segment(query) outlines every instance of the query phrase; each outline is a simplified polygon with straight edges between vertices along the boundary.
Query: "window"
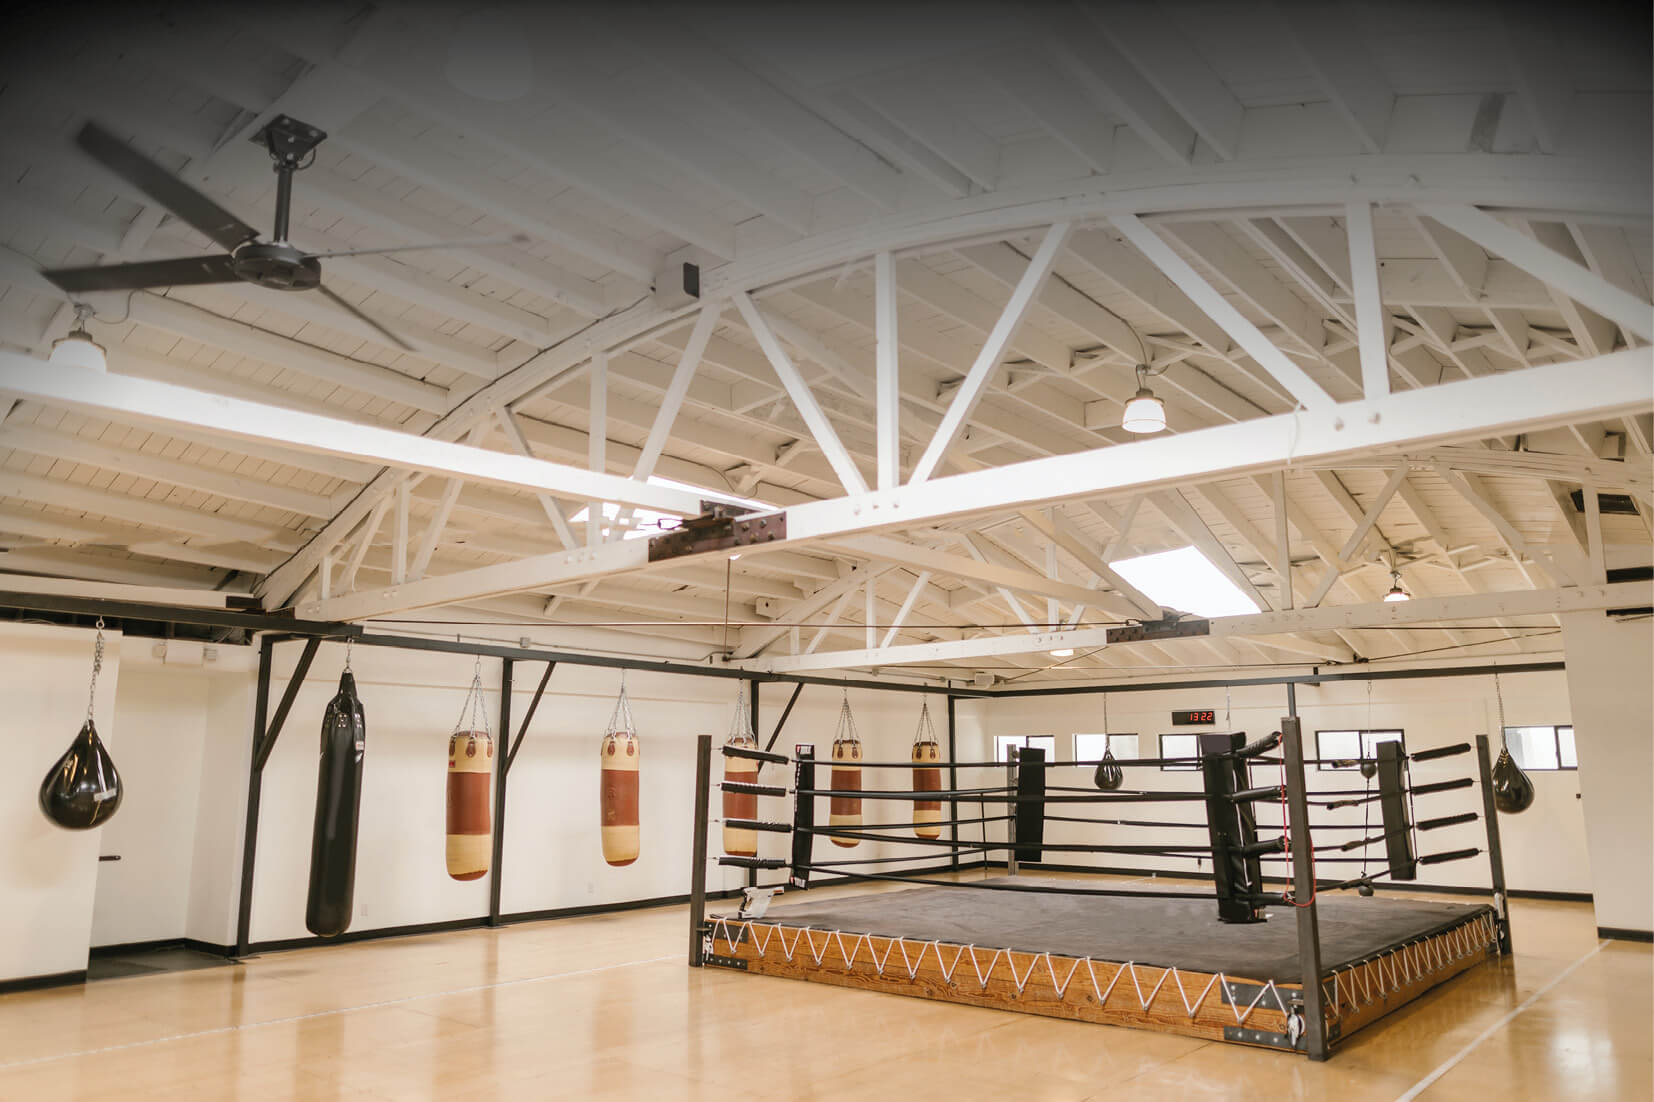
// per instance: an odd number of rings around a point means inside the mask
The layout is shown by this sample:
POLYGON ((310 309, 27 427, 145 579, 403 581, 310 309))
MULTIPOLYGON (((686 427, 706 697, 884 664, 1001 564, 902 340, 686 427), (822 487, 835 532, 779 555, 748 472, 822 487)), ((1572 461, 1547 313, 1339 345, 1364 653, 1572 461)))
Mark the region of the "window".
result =
POLYGON ((1342 765, 1330 764, 1330 760, 1349 760, 1376 757, 1376 745, 1385 742, 1397 742, 1405 753, 1403 731, 1394 729, 1374 730, 1329 730, 1316 732, 1316 757, 1321 760, 1317 765, 1318 771, 1358 769, 1356 764, 1342 765))
POLYGON ((1025 736, 995 736, 995 761, 1008 762, 1008 748, 1013 746, 1039 748, 1044 750, 1047 763, 1055 760, 1055 736, 1047 735, 1029 735, 1025 736))
POLYGON ((1255 602, 1218 569, 1209 558, 1196 548, 1189 546, 1178 549, 1118 560, 1108 564, 1150 598, 1162 605, 1203 617, 1252 614, 1261 611, 1255 602))
POLYGON ((1518 766, 1524 770, 1552 771, 1578 769, 1573 726, 1561 726, 1537 726, 1505 727, 1504 732, 1505 742, 1518 766))
POLYGON ((1137 734, 1085 734, 1075 733, 1074 738, 1074 761, 1100 761, 1106 751, 1111 751, 1116 759, 1131 759, 1139 756, 1138 739, 1137 734))
MULTIPOLYGON (((1199 756, 1199 737, 1194 734, 1160 734, 1159 739, 1159 757, 1164 758, 1191 758, 1199 756)), ((1196 771, 1199 767, 1194 764, 1167 764, 1160 767, 1164 771, 1196 771)))

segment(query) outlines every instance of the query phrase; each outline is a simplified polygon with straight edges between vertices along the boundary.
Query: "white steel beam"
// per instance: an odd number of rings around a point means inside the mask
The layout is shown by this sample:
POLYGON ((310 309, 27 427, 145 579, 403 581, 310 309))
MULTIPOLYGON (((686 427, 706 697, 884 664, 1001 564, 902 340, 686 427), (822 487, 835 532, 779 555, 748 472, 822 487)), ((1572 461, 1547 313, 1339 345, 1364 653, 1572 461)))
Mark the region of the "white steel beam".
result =
MULTIPOLYGON (((565 548, 572 548, 578 544, 561 505, 548 493, 538 493, 536 497, 547 519, 551 524, 559 540, 565 548)), ((514 414, 508 407, 500 406, 496 408, 496 419, 503 431, 509 445, 522 456, 533 457, 533 450, 514 414)))
POLYGON ((1351 202, 1345 210, 1355 302, 1356 324, 1364 396, 1371 398, 1388 393, 1390 388, 1388 357, 1390 325, 1380 298, 1379 275, 1371 204, 1351 202))
MULTIPOLYGON (((858 589, 865 578, 883 573, 889 568, 867 567, 856 567, 836 581, 824 586, 787 609, 783 615, 786 620, 798 621, 815 614, 841 598, 846 599, 858 589)), ((742 634, 742 642, 732 655, 737 659, 752 657, 788 633, 789 627, 746 629, 742 634)), ((636 540, 620 544, 608 544, 597 553, 609 557, 616 557, 616 552, 630 549, 634 558, 640 549, 642 561, 647 561, 647 548, 638 546, 646 541, 636 540)), ((719 557, 727 558, 727 552, 719 557)))
POLYGON ((1234 560, 1231 554, 1180 491, 1171 489, 1151 494, 1151 502, 1177 531, 1194 546, 1222 573, 1256 603, 1260 609, 1268 609, 1269 603, 1247 575, 1234 560))
POLYGON ((206 609, 228 609, 231 594, 218 590, 88 581, 81 579, 53 578, 11 573, 0 573, 0 591, 44 595, 53 595, 170 605, 206 609))
POLYGON ((880 491, 894 490, 900 482, 900 385, 897 292, 894 256, 889 251, 883 251, 875 255, 876 411, 877 484, 880 491))
POLYGON ((1581 585, 1589 579, 1589 570, 1581 570, 1578 563, 1567 562, 1561 553, 1554 554, 1528 542, 1488 497, 1486 489, 1477 475, 1459 472, 1438 464, 1434 471, 1493 526, 1520 566, 1520 558, 1525 555, 1533 560, 1559 585, 1581 585))
POLYGON ((1189 123, 1102 33, 1077 5, 1065 3, 1033 6, 1028 12, 1043 22, 1047 40, 1044 45, 1092 99, 1126 122, 1133 132, 1161 156, 1179 165, 1189 165, 1194 151, 1197 133, 1189 123))
POLYGON ((1646 341, 1654 339, 1654 306, 1609 282, 1603 277, 1474 206, 1425 203, 1417 207, 1424 214, 1472 240, 1491 253, 1497 254, 1578 302, 1646 341))
POLYGON ((0 352, 0 390, 53 404, 121 413, 162 425, 182 425, 232 439, 251 438, 349 458, 368 459, 389 466, 431 472, 520 489, 541 490, 580 500, 594 497, 687 516, 698 515, 701 495, 543 461, 291 410, 217 396, 150 381, 64 367, 13 353, 0 352))
POLYGON ((1179 36, 1169 12, 1152 4, 1118 4, 1098 12, 1097 24, 1152 85, 1225 161, 1238 156, 1244 108, 1217 74, 1201 60, 1191 43, 1179 36))
POLYGON ((1060 511, 1048 520, 1037 511, 1025 510, 1021 513, 1023 519, 1050 540, 1052 547, 1060 547, 1074 557, 1082 566, 1115 591, 1116 602, 1108 602, 1109 594, 1099 593, 1087 603, 1093 604, 1114 603, 1124 606, 1127 615, 1157 620, 1164 614, 1162 608, 1110 567, 1096 548, 1089 547, 1060 511))
POLYGON ((925 591, 932 576, 931 571, 925 570, 918 574, 895 615, 892 619, 881 645, 887 647, 891 646, 919 598, 925 591))
MULTIPOLYGON (((787 509, 788 537, 752 549, 793 549, 810 542, 1089 497, 1159 490, 1184 484, 1271 472, 1293 464, 1329 461, 1382 449, 1404 449, 1646 412, 1654 406, 1654 351, 1642 347, 1593 359, 1536 367, 1349 402, 1329 410, 1280 415, 1071 454, 1047 457, 955 475, 895 491, 801 504, 787 509)), ((351 619, 646 568, 648 564, 646 542, 634 539, 577 555, 553 554, 494 565, 381 592, 336 598, 324 610, 307 604, 304 614, 351 619)))
POLYGON ((914 467, 908 485, 917 487, 933 475, 958 437, 982 396, 1000 360, 1037 297, 1072 229, 1072 223, 1060 222, 1050 227, 952 400, 930 443, 914 467))
POLYGON ((1307 409, 1320 409, 1331 405, 1332 400, 1316 382, 1267 338, 1165 241, 1133 214, 1114 215, 1112 220, 1129 242, 1169 278, 1267 372, 1307 409))
POLYGON ((1057 648, 1098 648, 1106 645, 1106 628, 1081 629, 1010 634, 962 640, 878 647, 861 650, 803 654, 795 657, 780 657, 758 660, 747 667, 771 673, 873 666, 890 666, 949 661, 971 658, 1037 653, 1057 648))
POLYGON ((733 299, 747 326, 772 364, 794 406, 845 489, 852 494, 865 494, 868 486, 836 431, 826 417, 805 380, 765 319, 747 294, 738 291, 733 299))

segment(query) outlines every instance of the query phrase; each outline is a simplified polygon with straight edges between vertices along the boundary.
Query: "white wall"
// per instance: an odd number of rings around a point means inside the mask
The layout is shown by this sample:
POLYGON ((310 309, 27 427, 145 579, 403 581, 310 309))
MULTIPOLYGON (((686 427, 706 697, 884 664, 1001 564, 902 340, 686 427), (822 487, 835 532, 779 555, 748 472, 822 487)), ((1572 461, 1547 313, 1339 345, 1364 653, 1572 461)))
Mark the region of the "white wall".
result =
POLYGON ((1654 814, 1651 810, 1651 786, 1654 780, 1654 628, 1648 620, 1616 621, 1596 612, 1563 616, 1563 632, 1584 800, 1584 814, 1593 857, 1595 903, 1599 927, 1654 931, 1654 886, 1650 886, 1654 847, 1654 814))
MULTIPOLYGON (((87 966, 102 827, 87 832, 68 832, 50 823, 38 808, 38 789, 47 772, 78 733, 84 719, 93 652, 93 631, 9 623, 0 625, 0 658, 6 671, 6 722, 0 725, 0 757, 7 763, 0 789, 0 967, 0 980, 79 971, 87 966)), ((116 734, 115 707, 120 677, 120 633, 107 632, 105 657, 94 712, 96 725, 123 777, 129 767, 116 734)), ((130 783, 124 800, 133 799, 130 783)))
POLYGON ((196 815, 188 909, 184 936, 213 945, 233 945, 235 938, 248 771, 251 757, 253 712, 256 681, 252 672, 226 673, 208 678, 205 732, 196 815))
MULTIPOLYGON (((1489 733, 1497 754, 1497 709, 1491 676, 1300 685, 1297 702, 1310 756, 1316 729, 1403 728, 1410 751, 1472 740, 1476 734, 1489 733)), ((1587 892, 1593 888, 1576 772, 1534 772, 1536 803, 1524 814, 1499 817, 1507 884, 1518 889, 1587 892)), ((1255 738, 1276 730, 1285 711, 1285 689, 1277 685, 1231 689, 1227 705, 1223 688, 1114 693, 1108 697, 1108 725, 1115 733, 1139 733, 1141 757, 1156 756, 1159 733, 1234 730, 1255 738), (1172 728, 1172 709, 1216 709, 1220 723, 1210 728, 1172 728)), ((1102 697, 1097 694, 1007 699, 960 705, 960 757, 987 760, 994 735, 1051 734, 1058 736, 1058 758, 1072 760, 1072 733, 1102 732, 1102 697)), ((1570 722, 1566 677, 1559 671, 1502 676, 1507 726, 1570 722)), ((1205 846, 1203 830, 1160 830, 1051 823, 1046 840, 1161 845, 1168 836, 1205 846)), ((1082 804, 1053 814, 1204 823, 1203 804, 1122 804, 1119 811, 1082 804)), ((1047 861, 1138 868, 1186 868, 1210 872, 1210 863, 1145 855, 1077 855, 1052 852, 1047 861)), ((1485 858, 1419 868, 1419 882, 1485 887, 1491 882, 1485 858)), ((1144 767, 1127 770, 1126 789, 1200 791, 1199 774, 1144 767)), ((1478 822, 1420 834, 1422 853, 1485 846, 1484 826, 1478 822)), ((1418 797, 1415 813, 1421 819, 1481 809, 1479 792, 1473 789, 1418 797)), ((1473 754, 1413 765, 1415 784, 1476 774, 1473 754)), ((1310 769, 1311 790, 1363 788, 1360 774, 1310 769)), ((1051 784, 1090 785, 1089 770, 1069 769, 1052 774, 1051 784)), ((1318 821, 1361 824, 1360 808, 1318 813, 1318 821)), ((1317 871, 1327 877, 1337 868, 1355 876, 1360 867, 1328 862, 1317 871)), ((1276 771, 1253 768, 1261 783, 1269 783, 1276 771)), ((1260 821, 1281 821, 1279 811, 1259 811, 1260 821)), ((1378 809, 1373 805, 1370 820, 1378 834, 1378 809)))

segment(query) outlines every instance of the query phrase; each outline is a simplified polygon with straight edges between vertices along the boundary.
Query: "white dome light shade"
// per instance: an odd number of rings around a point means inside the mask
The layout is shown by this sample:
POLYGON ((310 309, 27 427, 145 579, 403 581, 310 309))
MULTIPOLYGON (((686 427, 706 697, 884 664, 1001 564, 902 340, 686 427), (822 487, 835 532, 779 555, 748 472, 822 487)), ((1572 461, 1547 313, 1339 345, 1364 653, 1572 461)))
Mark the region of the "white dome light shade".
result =
POLYGON ((1387 603, 1395 603, 1408 601, 1411 599, 1410 594, 1402 587, 1398 571, 1392 571, 1392 587, 1384 596, 1382 600, 1387 603))
POLYGON ((107 360, 104 348, 96 343, 83 329, 76 329, 54 343, 48 361, 53 364, 107 373, 107 360))
POLYGON ((1132 399, 1127 402, 1124 408, 1121 425, 1124 430, 1139 434, 1148 434, 1162 431, 1166 428, 1165 405, 1146 387, 1140 387, 1132 399))

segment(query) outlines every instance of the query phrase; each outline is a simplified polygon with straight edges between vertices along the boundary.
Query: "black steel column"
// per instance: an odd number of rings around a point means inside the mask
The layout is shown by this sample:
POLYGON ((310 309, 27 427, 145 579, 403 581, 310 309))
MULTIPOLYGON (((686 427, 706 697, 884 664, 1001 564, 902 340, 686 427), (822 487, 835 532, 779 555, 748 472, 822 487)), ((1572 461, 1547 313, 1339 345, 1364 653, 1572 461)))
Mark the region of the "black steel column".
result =
POLYGON ((695 810, 695 820, 693 830, 688 965, 699 968, 702 964, 702 929, 705 913, 712 742, 712 735, 699 735, 697 740, 695 810))
MULTIPOLYGON (((753 734, 755 747, 760 735, 760 682, 753 678, 749 683, 750 699, 749 703, 750 713, 750 728, 753 734)), ((758 883, 757 870, 748 868, 745 879, 748 887, 755 887, 758 883)))
MULTIPOLYGON (((1284 780, 1287 792, 1288 818, 1294 879, 1293 897, 1297 923, 1305 1049, 1311 1060, 1324 1061, 1329 1055, 1322 984, 1322 965, 1313 864, 1313 840, 1310 832, 1301 725, 1295 714, 1282 719, 1282 752, 1284 780)), ((1295 696, 1289 687, 1289 705, 1295 713, 1295 696)))
POLYGON ((489 926, 496 927, 502 925, 501 914, 503 842, 507 773, 506 769, 511 731, 511 700, 513 681, 514 659, 506 658, 502 662, 498 731, 499 737, 495 746, 493 815, 493 829, 491 843, 489 926))
MULTIPOLYGON (((1006 863, 1008 876, 1014 877, 1018 875, 1018 853, 1016 847, 1018 836, 1016 811, 1021 805, 1016 802, 1007 803, 1009 813, 1006 823, 1007 838, 1006 863)), ((1006 784, 1008 795, 1014 800, 1018 797, 1018 767, 1021 747, 1012 746, 1007 748, 1006 784)))
MULTIPOLYGON (((957 792, 957 781, 955 719, 955 708, 956 698, 950 694, 946 698, 946 717, 949 783, 950 792, 957 792)), ((956 870, 960 867, 958 825, 958 799, 949 799, 950 831, 953 844, 951 855, 951 866, 956 870)))
POLYGON ((1501 954, 1508 954, 1512 951, 1508 910, 1507 893, 1496 807, 1491 772, 1489 738, 1485 735, 1476 735, 1476 749, 1483 803, 1483 817, 1485 822, 1491 882, 1495 909, 1498 915, 1498 941, 1501 954))

